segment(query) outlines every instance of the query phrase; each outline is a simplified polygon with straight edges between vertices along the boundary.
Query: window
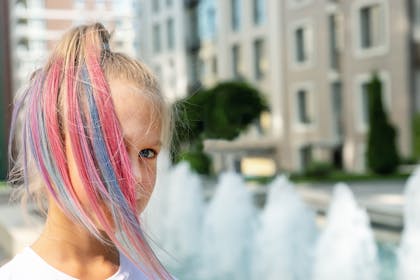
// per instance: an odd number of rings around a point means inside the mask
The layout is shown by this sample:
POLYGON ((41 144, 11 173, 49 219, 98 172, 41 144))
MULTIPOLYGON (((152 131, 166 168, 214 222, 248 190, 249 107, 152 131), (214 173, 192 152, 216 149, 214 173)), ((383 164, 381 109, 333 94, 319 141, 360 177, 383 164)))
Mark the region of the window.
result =
POLYGON ((203 1, 203 4, 199 5, 198 10, 198 17, 199 19, 197 24, 198 24, 199 35, 202 40, 206 41, 215 39, 216 33, 217 32, 216 28, 217 16, 216 3, 213 2, 215 1, 203 1))
POLYGON ((310 145, 306 145, 306 146, 301 147, 299 151, 301 166, 302 169, 305 170, 307 169, 309 165, 312 161, 312 148, 310 145))
POLYGON ((384 5, 378 4, 361 7, 359 11, 360 29, 360 47, 363 49, 367 49, 383 45, 385 42, 385 26, 386 24, 384 16, 384 5))
POLYGON ((29 40, 27 38, 23 37, 19 39, 17 45, 18 47, 22 49, 29 50, 29 40))
POLYGON ((212 73, 215 77, 217 75, 218 67, 217 61, 217 57, 215 55, 211 60, 211 65, 212 73))
POLYGON ((259 25, 265 22, 265 0, 253 0, 253 16, 254 24, 259 25))
POLYGON ((254 46, 253 44, 254 50, 254 75, 257 80, 263 79, 265 75, 266 71, 266 67, 265 48, 264 50, 265 45, 263 40, 262 39, 258 39, 254 41, 254 46))
POLYGON ((362 104, 361 109, 362 116, 361 117, 363 125, 368 126, 369 122, 369 81, 368 81, 361 84, 361 100, 362 104))
POLYGON ((152 10, 154 13, 158 13, 160 9, 160 0, 152 0, 152 10))
POLYGON ((155 24, 153 27, 153 50, 156 54, 157 53, 161 51, 161 31, 160 26, 159 24, 155 24))
POLYGON ((240 53, 240 48, 238 45, 234 45, 232 48, 231 53, 232 51, 232 67, 233 77, 237 79, 241 78, 240 67, 240 58, 241 60, 240 53))
POLYGON ((216 31, 216 13, 214 7, 212 7, 207 10, 208 25, 209 31, 209 35, 212 39, 215 35, 216 31))
POLYGON ((309 106, 308 94, 307 90, 303 89, 299 89, 297 93, 297 105, 298 117, 298 121, 303 124, 307 124, 311 123, 311 120, 309 115, 308 104, 309 106))
POLYGON ((289 34, 290 56, 289 54, 291 68, 294 70, 300 70, 309 68, 314 66, 314 43, 313 34, 316 29, 315 24, 311 18, 301 20, 291 23, 289 30, 289 34))
POLYGON ((240 4, 240 0, 232 0, 230 1, 231 15, 231 24, 232 30, 237 31, 240 29, 240 23, 241 25, 240 18, 240 13, 241 9, 240 4))
POLYGON ((341 91, 342 85, 341 87, 341 82, 337 81, 331 84, 331 91, 332 97, 331 95, 332 102, 333 124, 334 132, 335 132, 337 136, 341 136, 343 134, 342 119, 342 106, 341 91))
POLYGON ((174 22, 173 18, 169 18, 167 21, 167 39, 168 49, 170 50, 174 49, 175 42, 174 29, 174 22))
POLYGON ((16 7, 19 9, 26 9, 28 8, 28 4, 26 0, 16 0, 16 7))
POLYGON ((166 3, 167 7, 171 7, 172 6, 172 2, 174 1, 170 0, 166 0, 166 3))
POLYGON ((305 39, 305 29, 302 27, 300 27, 295 30, 294 34, 295 44, 295 59, 296 61, 301 63, 306 61, 308 57, 305 39))
POLYGON ((207 66, 204 60, 200 58, 198 60, 198 65, 199 75, 198 75, 200 80, 204 80, 206 78, 207 74, 207 66))
POLYGON ((329 49, 330 64, 330 68, 336 70, 339 68, 339 52, 338 48, 337 27, 337 15, 333 14, 332 14, 328 16, 329 41, 329 45, 330 51, 329 49))

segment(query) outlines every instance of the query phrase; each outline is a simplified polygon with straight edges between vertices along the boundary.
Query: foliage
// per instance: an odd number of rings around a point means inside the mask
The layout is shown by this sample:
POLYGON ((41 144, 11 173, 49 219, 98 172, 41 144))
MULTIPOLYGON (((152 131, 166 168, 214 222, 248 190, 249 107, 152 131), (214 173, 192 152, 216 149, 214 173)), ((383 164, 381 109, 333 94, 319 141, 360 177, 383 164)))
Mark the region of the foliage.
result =
POLYGON ((417 113, 413 118, 413 123, 412 121, 413 129, 413 147, 414 157, 417 157, 415 158, 420 159, 420 113, 417 113))
POLYGON ((396 144, 396 130, 389 122, 382 101, 382 84, 376 74, 374 74, 368 86, 369 114, 369 129, 367 143, 367 160, 368 166, 374 173, 381 174, 389 174, 395 172, 399 163, 399 159, 396 144))
MULTIPOLYGON (((223 82, 210 89, 203 89, 192 95, 175 103, 173 107, 175 118, 175 126, 176 134, 174 139, 172 155, 175 162, 182 160, 196 160, 199 158, 198 154, 203 153, 203 141, 206 139, 222 139, 231 140, 235 138, 260 116, 261 112, 268 109, 266 103, 259 91, 247 84, 242 82, 223 82), (180 156, 187 154, 190 156, 184 157, 180 156)), ((210 171, 210 167, 200 169, 210 171)), ((190 163, 194 170, 194 164, 190 162, 190 163)))
POLYGON ((212 162, 210 157, 206 154, 202 152, 198 151, 187 151, 180 154, 180 160, 183 161, 187 161, 190 165, 191 169, 195 171, 200 174, 206 174, 204 175, 210 174, 211 170, 211 164, 212 162))
POLYGON ((327 162, 316 161, 309 163, 309 164, 304 172, 306 176, 316 178, 325 178, 329 176, 332 172, 334 170, 334 166, 331 163, 327 162))
POLYGON ((290 180, 296 183, 304 183, 308 182, 315 183, 329 183, 346 182, 344 183, 359 182, 377 181, 386 180, 407 180, 411 173, 397 173, 382 175, 383 174, 367 173, 348 173, 344 171, 335 170, 328 175, 329 176, 316 178, 314 177, 309 177, 304 174, 290 174, 290 180))
POLYGON ((417 164, 418 161, 417 158, 413 157, 401 157, 399 161, 400 164, 402 165, 406 164, 404 165, 413 165, 417 164))

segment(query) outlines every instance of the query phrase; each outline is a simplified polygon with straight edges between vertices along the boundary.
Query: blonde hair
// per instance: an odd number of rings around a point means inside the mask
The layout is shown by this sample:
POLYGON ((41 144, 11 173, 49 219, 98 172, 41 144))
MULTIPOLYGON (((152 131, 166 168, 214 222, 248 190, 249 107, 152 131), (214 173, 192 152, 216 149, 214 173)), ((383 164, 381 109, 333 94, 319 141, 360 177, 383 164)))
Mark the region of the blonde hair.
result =
POLYGON ((147 274, 152 278, 161 279, 171 279, 148 245, 135 212, 135 181, 124 144, 121 127, 113 106, 109 85, 109 81, 115 79, 129 82, 150 98, 158 113, 157 117, 161 123, 164 144, 169 144, 172 125, 171 111, 165 101, 154 75, 144 64, 121 53, 111 51, 109 44, 110 35, 100 23, 76 27, 67 32, 57 45, 44 67, 34 73, 20 100, 15 105, 12 124, 15 136, 20 133, 20 139, 11 138, 10 147, 18 141, 21 151, 15 161, 12 147, 10 153, 14 166, 10 173, 10 183, 25 182, 26 188, 23 202, 28 198, 36 200, 42 210, 45 203, 47 191, 69 217, 86 228, 101 241, 106 242, 100 234, 89 216, 82 207, 71 183, 68 171, 64 143, 69 140, 77 163, 78 171, 85 189, 89 195, 89 203, 107 234, 114 244, 147 274), (105 212, 98 206, 101 199, 107 202, 112 211, 116 231, 112 230, 105 218, 105 212), (63 131, 69 131, 69 139, 65 139, 63 131), (121 239, 115 235, 115 231, 122 235, 121 239))

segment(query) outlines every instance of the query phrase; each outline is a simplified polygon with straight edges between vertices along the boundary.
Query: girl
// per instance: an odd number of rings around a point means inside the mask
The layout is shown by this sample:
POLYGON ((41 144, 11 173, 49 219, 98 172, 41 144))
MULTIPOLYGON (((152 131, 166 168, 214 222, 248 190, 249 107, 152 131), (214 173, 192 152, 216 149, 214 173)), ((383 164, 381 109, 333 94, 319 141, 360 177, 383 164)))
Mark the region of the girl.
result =
POLYGON ((37 241, 0 269, 0 279, 172 279, 149 247, 138 218, 148 201, 153 189, 156 173, 156 159, 167 132, 169 115, 153 75, 143 64, 122 54, 111 51, 109 47, 109 34, 100 23, 88 26, 80 26, 69 31, 58 44, 44 67, 34 73, 21 101, 15 105, 12 128, 21 127, 19 134, 21 139, 11 138, 11 143, 20 142, 21 155, 17 159, 11 174, 14 182, 24 179, 25 193, 43 205, 47 204, 47 214, 45 228, 37 241))

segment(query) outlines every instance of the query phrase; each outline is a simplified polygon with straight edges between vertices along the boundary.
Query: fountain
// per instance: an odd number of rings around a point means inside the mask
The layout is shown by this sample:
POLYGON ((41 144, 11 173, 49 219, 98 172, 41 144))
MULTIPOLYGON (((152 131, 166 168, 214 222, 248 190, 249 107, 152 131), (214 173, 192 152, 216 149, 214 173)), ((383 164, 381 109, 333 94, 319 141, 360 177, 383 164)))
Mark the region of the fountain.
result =
POLYGON ((236 174, 230 173, 225 173, 220 176, 220 181, 212 199, 209 204, 205 215, 203 229, 203 239, 201 256, 202 264, 202 274, 205 279, 249 279, 251 274, 251 256, 254 234, 256 227, 256 210, 253 205, 251 193, 247 190, 241 177, 236 174))
MULTIPOLYGON (((267 188, 267 198, 263 209, 258 209, 254 206, 250 189, 239 175, 232 173, 225 173, 221 175, 210 200, 206 203, 203 193, 203 182, 184 163, 173 167, 160 159, 160 172, 153 196, 143 216, 146 233, 154 241, 153 246, 161 260, 178 279, 211 280, 237 279, 328 280, 332 279, 359 280, 393 279, 394 272, 385 274, 379 263, 383 247, 376 244, 366 211, 358 206, 349 188, 343 184, 339 184, 335 187, 332 201, 329 208, 326 225, 323 231, 319 232, 315 222, 315 215, 303 202, 290 181, 285 176, 279 176, 267 188)), ((407 226, 399 252, 399 279, 403 280, 420 279, 416 263, 420 258, 420 237, 420 210, 415 209, 416 201, 420 201, 420 194, 414 190, 415 182, 419 182, 420 170, 408 182, 406 195, 411 197, 405 213, 407 226)))
POLYGON ((420 168, 418 168, 408 180, 405 189, 404 222, 404 230, 402 235, 401 242, 398 252, 398 279, 403 280, 420 279, 420 266, 418 265, 420 258, 420 206, 419 208, 420 196, 419 186, 420 180, 420 168))
POLYGON ((374 239, 373 233, 369 225, 369 219, 365 210, 358 207, 351 191, 345 184, 338 184, 334 190, 332 202, 329 209, 327 219, 327 224, 318 242, 316 250, 314 280, 333 280, 337 279, 346 280, 371 280, 378 279, 378 264, 376 246, 374 239))
POLYGON ((265 206, 261 213, 259 229, 256 238, 253 254, 254 258, 253 265, 254 263, 253 279, 279 279, 280 274, 282 279, 310 279, 312 272, 313 254, 312 254, 316 241, 318 231, 316 227, 314 214, 303 202, 297 194, 293 187, 286 177, 282 176, 275 179, 268 187, 267 201, 265 206))
MULTIPOLYGON (((168 165, 163 164, 162 170, 166 171, 163 176, 157 179, 155 192, 143 216, 144 223, 148 233, 151 238, 153 246, 160 259, 171 268, 181 271, 186 274, 184 267, 186 264, 189 268, 197 266, 196 260, 201 244, 201 233, 203 213, 202 191, 200 178, 195 174, 191 172, 187 163, 181 163, 171 170, 168 165)), ((162 161, 170 161, 167 158, 162 161)))

